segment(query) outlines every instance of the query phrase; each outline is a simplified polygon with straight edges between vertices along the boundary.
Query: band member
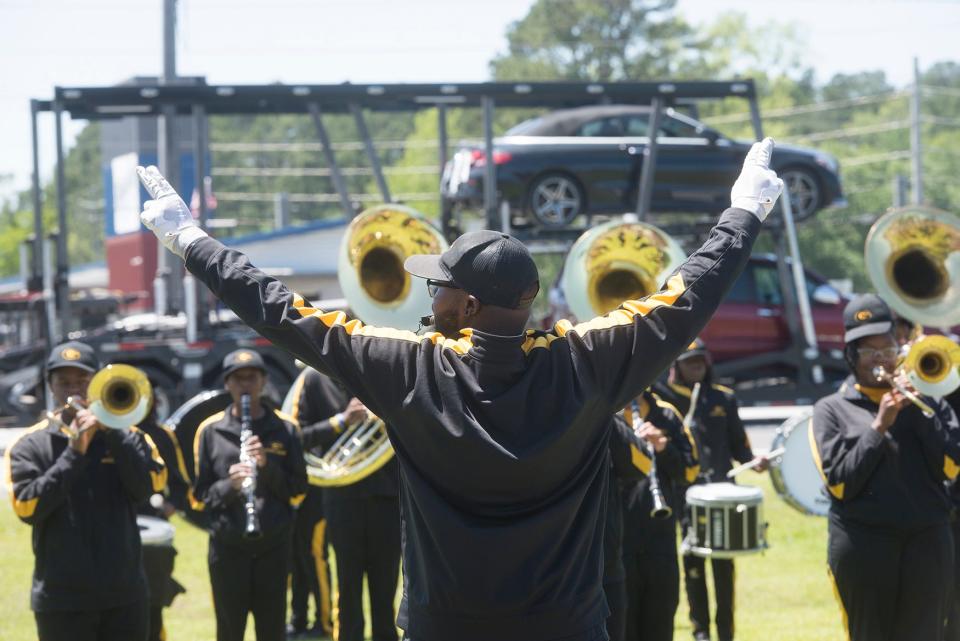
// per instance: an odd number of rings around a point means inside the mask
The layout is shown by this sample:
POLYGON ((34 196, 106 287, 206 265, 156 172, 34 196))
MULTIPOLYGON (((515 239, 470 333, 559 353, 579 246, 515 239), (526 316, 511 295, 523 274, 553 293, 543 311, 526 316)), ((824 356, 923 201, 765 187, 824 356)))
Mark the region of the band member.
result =
POLYGON ((638 398, 639 417, 635 416, 632 404, 623 409, 623 416, 631 426, 638 420, 643 423, 639 435, 654 446, 657 476, 664 499, 672 514, 665 518, 652 517, 654 503, 650 480, 650 460, 647 452, 639 452, 637 458, 645 474, 642 478, 631 480, 620 477, 620 487, 624 509, 624 562, 626 569, 626 641, 672 641, 675 615, 679 602, 679 575, 676 538, 677 517, 683 509, 683 491, 699 474, 699 464, 692 434, 684 429, 683 420, 675 408, 650 391, 645 391, 638 398))
POLYGON ((960 431, 955 414, 941 401, 924 398, 924 402, 938 409, 929 419, 898 390, 877 379, 873 371, 878 365, 893 373, 899 351, 893 335, 891 314, 885 303, 873 294, 855 297, 844 309, 845 355, 851 374, 844 389, 815 403, 812 427, 813 453, 831 497, 828 525, 828 564, 850 638, 855 641, 941 639, 953 569, 953 546, 948 523, 950 504, 944 482, 955 478, 960 460, 960 431))
MULTIPOLYGON (((339 641, 362 641, 364 637, 364 619, 362 601, 364 575, 367 580, 373 641, 397 641, 394 605, 400 568, 400 518, 398 494, 398 469, 395 459, 391 459, 387 464, 367 477, 348 485, 324 488, 323 497, 328 535, 336 557, 337 585, 336 617, 334 622, 335 636, 339 641)), ((327 450, 346 426, 367 420, 367 409, 333 381, 309 367, 301 375, 303 382, 299 403, 304 448, 327 450)))
POLYGON ((42 419, 9 447, 6 454, 7 476, 16 515, 31 527, 35 562, 31 600, 40 641, 104 641, 145 640, 147 636, 147 587, 142 567, 140 535, 136 520, 136 505, 165 486, 167 472, 150 438, 136 428, 124 430, 104 428, 88 409, 75 409, 67 405, 68 398, 84 399, 92 376, 100 367, 93 348, 78 341, 55 346, 46 362, 46 376, 53 402, 60 409, 54 419, 42 419))
MULTIPOLYGON (((739 415, 738 404, 732 389, 712 383, 712 364, 709 352, 702 340, 697 339, 679 356, 670 371, 667 384, 656 386, 664 399, 674 405, 684 417, 689 413, 693 387, 699 382, 700 390, 697 405, 693 412, 690 428, 697 446, 701 469, 698 482, 727 482, 726 473, 732 469, 734 460, 740 463, 755 462, 757 471, 764 471, 768 465, 765 457, 755 457, 739 415)), ((705 573, 705 558, 690 554, 683 554, 684 582, 689 604, 689 614, 694 636, 698 641, 710 639, 710 615, 705 573)), ((720 641, 728 641, 734 639, 735 575, 734 561, 730 559, 711 559, 716 600, 716 627, 720 641)), ((683 523, 685 532, 690 523, 683 523)))
MULTIPOLYGON (((168 472, 166 487, 162 493, 155 493, 138 506, 138 514, 166 520, 178 510, 183 511, 188 509, 189 477, 177 437, 170 428, 157 422, 155 404, 138 427, 152 440, 168 472)), ((149 612, 148 641, 161 641, 167 638, 163 623, 163 608, 170 606, 177 595, 186 591, 172 576, 177 551, 171 546, 155 546, 143 545, 143 562, 149 595, 149 612)))
POLYGON ((489 641, 591 640, 605 636, 606 605, 602 589, 602 551, 610 417, 648 386, 705 324, 748 261, 751 247, 783 184, 769 168, 773 140, 755 144, 732 191, 733 208, 726 211, 704 245, 671 276, 664 290, 642 300, 628 301, 609 315, 574 326, 560 321, 551 332, 525 330, 540 283, 536 264, 524 244, 501 232, 481 231, 463 234, 444 254, 408 256, 404 266, 411 275, 427 279, 437 331, 423 334, 370 327, 339 312, 325 313, 250 264, 244 255, 207 236, 195 224, 188 207, 155 168, 138 170, 152 200, 140 219, 249 326, 339 383, 386 423, 400 468, 404 587, 398 624, 413 641, 489 641))
POLYGON ((307 484, 302 449, 297 426, 293 421, 268 405, 263 395, 267 374, 261 356, 252 350, 240 349, 228 354, 223 361, 225 387, 233 401, 225 410, 212 415, 199 425, 194 442, 196 478, 193 490, 194 509, 208 512, 210 537, 208 561, 217 626, 217 641, 242 641, 249 613, 253 613, 257 641, 279 641, 285 638, 285 595, 295 506, 303 499, 307 484), (248 505, 243 491, 244 479, 255 478, 255 498, 252 507, 259 525, 259 535, 250 536, 246 531, 248 505), (248 394, 252 435, 242 447, 257 466, 241 462, 242 398, 248 394))
MULTIPOLYGON (((323 488, 310 484, 307 488, 305 499, 297 508, 294 525, 290 588, 291 596, 291 618, 287 628, 288 638, 304 638, 309 634, 329 636, 333 635, 330 572, 328 562, 328 539, 327 522, 323 513, 323 488), (314 604, 314 625, 309 624, 309 601, 312 594, 314 604)), ((295 381, 284 403, 284 409, 289 411, 291 417, 301 425, 301 441, 304 433, 303 425, 310 431, 315 420, 311 399, 318 393, 312 384, 308 386, 307 368, 303 371, 295 381)))

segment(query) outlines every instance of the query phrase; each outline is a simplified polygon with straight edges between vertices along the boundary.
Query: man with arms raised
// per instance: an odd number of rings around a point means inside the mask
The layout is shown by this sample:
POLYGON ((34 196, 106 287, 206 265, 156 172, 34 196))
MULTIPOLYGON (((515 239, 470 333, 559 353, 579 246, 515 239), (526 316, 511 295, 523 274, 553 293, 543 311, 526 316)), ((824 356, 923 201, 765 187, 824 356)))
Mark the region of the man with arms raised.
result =
POLYGON ((628 301, 610 314, 575 326, 561 320, 550 333, 525 329, 540 280, 528 249, 508 235, 488 230, 464 234, 442 256, 411 256, 404 265, 411 274, 428 279, 437 331, 424 335, 367 326, 340 313, 315 309, 279 282, 253 267, 242 253, 224 246, 196 227, 188 207, 154 168, 138 170, 152 200, 140 216, 172 252, 185 258, 188 269, 254 329, 316 369, 336 379, 386 423, 400 465, 404 592, 398 624, 413 641, 517 641, 606 639, 601 557, 608 481, 607 450, 611 416, 648 386, 701 330, 745 265, 761 225, 783 187, 769 166, 773 140, 754 145, 732 190, 732 203, 706 241, 669 279, 664 290, 643 300, 628 301))

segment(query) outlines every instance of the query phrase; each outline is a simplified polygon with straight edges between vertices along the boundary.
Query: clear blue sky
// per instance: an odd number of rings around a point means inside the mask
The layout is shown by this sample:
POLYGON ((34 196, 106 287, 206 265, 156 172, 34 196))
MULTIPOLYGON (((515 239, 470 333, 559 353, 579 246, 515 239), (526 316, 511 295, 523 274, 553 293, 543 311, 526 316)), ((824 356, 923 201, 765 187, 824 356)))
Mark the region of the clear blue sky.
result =
MULTIPOLYGON (((205 75, 211 83, 332 82, 481 81, 488 78, 487 62, 503 48, 506 25, 524 16, 532 0, 179 0, 178 72, 185 75, 205 75)), ((50 98, 53 86, 109 85, 135 75, 155 75, 161 71, 162 0, 0 0, 0 176, 12 173, 13 181, 0 183, 0 199, 29 184, 30 166, 29 98, 50 98)), ((919 57, 922 65, 959 57, 956 41, 960 28, 960 2, 937 0, 679 0, 679 10, 694 23, 707 23, 726 10, 743 11, 755 26, 775 21, 797 23, 810 45, 809 62, 822 80, 836 73, 882 68, 896 85, 909 82, 913 55, 919 57)), ((52 174, 52 117, 41 121, 41 175, 52 174)), ((83 123, 67 124, 68 142, 83 123)))

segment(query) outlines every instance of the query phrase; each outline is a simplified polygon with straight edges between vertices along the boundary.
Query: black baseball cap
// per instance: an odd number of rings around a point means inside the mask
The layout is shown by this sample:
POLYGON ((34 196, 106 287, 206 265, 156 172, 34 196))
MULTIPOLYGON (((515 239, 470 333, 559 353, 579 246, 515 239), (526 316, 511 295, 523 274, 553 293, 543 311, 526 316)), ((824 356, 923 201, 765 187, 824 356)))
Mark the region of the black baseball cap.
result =
POLYGON ((224 359, 222 365, 224 379, 237 370, 245 368, 255 368, 266 374, 266 370, 264 362, 260 354, 253 350, 247 349, 240 349, 227 354, 224 359))
POLYGON ((100 363, 95 351, 92 347, 84 343, 76 341, 69 341, 54 347, 50 353, 45 366, 48 374, 58 368, 73 367, 93 373, 100 369, 100 363))
POLYGON ((885 334, 892 332, 893 326, 893 317, 890 309, 880 297, 874 294, 857 295, 846 305, 843 314, 845 333, 843 342, 848 343, 864 337, 885 334))
POLYGON ((698 356, 706 358, 710 355, 703 340, 699 338, 690 343, 687 347, 675 360, 679 361, 698 356))
POLYGON ((527 247, 518 240, 505 233, 487 230, 464 233, 443 254, 422 254, 409 256, 404 263, 405 270, 415 276, 426 279, 451 283, 464 290, 486 304, 514 309, 530 307, 539 289, 539 276, 537 268, 527 247))

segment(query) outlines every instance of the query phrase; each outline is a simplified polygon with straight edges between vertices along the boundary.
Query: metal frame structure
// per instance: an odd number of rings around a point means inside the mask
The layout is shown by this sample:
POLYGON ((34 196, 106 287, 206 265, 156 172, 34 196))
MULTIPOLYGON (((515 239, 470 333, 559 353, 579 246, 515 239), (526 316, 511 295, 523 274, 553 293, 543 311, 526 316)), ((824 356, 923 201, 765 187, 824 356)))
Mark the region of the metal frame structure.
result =
MULTIPOLYGON (((763 133, 753 80, 697 82, 622 82, 604 83, 562 82, 438 84, 240 85, 207 85, 200 79, 180 79, 172 84, 157 83, 100 87, 55 87, 53 101, 31 100, 33 131, 35 233, 36 241, 30 283, 40 283, 42 231, 37 139, 37 113, 53 112, 56 124, 57 207, 59 227, 55 285, 57 315, 64 319, 69 301, 67 279, 69 267, 66 253, 67 207, 63 169, 64 160, 60 122, 63 111, 75 119, 97 120, 130 116, 192 115, 197 125, 195 145, 197 186, 200 191, 201 225, 206 222, 203 161, 207 147, 205 122, 208 115, 292 113, 311 116, 345 217, 356 214, 323 122, 324 114, 352 114, 383 201, 391 202, 391 194, 363 115, 364 111, 396 112, 438 109, 439 175, 448 160, 447 109, 453 107, 473 107, 482 109, 484 148, 491 159, 494 145, 493 121, 495 107, 534 107, 565 108, 603 103, 651 104, 650 129, 655 132, 666 108, 702 99, 742 98, 748 101, 755 137, 761 140, 763 133)), ((783 212, 783 229, 792 241, 787 243, 783 233, 778 235, 780 273, 792 343, 790 350, 724 366, 725 373, 782 361, 811 364, 811 385, 817 381, 815 365, 820 364, 807 301, 795 302, 784 256, 792 254, 796 291, 805 299, 802 265, 796 246, 793 220, 788 203, 783 212)), ((649 215, 658 144, 654 135, 643 152, 645 160, 638 185, 637 214, 641 220, 649 215)), ((496 186, 496 163, 487 162, 484 180, 484 213, 488 228, 507 230, 510 216, 501 217, 496 186)), ((445 210, 441 225, 447 235, 458 232, 445 210)), ((805 388, 807 379, 800 370, 797 382, 805 388)))

